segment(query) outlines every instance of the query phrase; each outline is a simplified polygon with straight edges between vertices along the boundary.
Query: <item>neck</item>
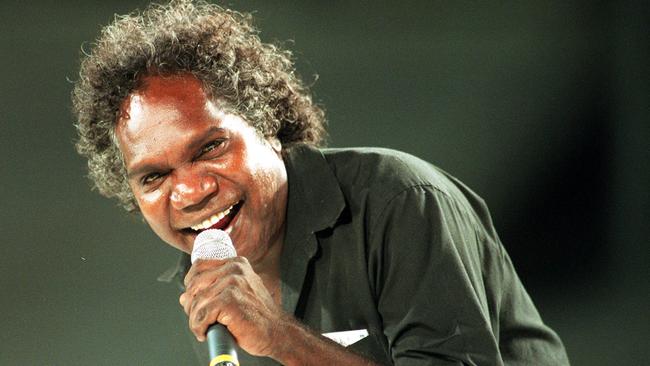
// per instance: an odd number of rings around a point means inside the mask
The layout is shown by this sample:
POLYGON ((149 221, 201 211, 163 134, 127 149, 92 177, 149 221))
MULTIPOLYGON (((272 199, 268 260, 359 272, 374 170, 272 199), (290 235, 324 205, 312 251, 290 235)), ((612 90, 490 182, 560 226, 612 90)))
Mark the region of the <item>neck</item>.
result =
POLYGON ((280 259, 282 250, 283 236, 280 236, 279 240, 278 240, 270 246, 263 260, 256 263, 252 264, 253 270, 259 275, 268 291, 272 296, 278 306, 281 302, 280 279, 280 259))

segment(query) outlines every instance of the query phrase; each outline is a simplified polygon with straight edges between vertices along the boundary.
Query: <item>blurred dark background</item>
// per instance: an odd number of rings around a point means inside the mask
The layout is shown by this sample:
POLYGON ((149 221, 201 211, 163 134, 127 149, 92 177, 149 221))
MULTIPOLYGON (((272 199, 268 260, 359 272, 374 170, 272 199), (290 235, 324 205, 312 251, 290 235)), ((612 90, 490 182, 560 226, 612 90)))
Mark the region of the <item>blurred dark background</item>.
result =
MULTIPOLYGON (((574 365, 650 364, 649 273, 650 141, 648 1, 536 1, 478 2, 408 1, 404 2, 250 1, 224 3, 242 11, 254 11, 265 41, 279 41, 294 51, 299 71, 313 86, 316 99, 327 107, 330 124, 330 146, 383 146, 407 151, 431 161, 466 182, 488 202, 501 238, 546 322, 561 335, 574 365)), ((192 356, 175 288, 154 279, 175 260, 176 252, 159 241, 143 223, 89 189, 84 162, 73 150, 74 132, 69 95, 76 76, 81 45, 89 49, 100 28, 114 17, 147 4, 143 1, 2 1, 0 8, 0 135, 2 192, 0 265, 0 365, 185 365, 192 356)))

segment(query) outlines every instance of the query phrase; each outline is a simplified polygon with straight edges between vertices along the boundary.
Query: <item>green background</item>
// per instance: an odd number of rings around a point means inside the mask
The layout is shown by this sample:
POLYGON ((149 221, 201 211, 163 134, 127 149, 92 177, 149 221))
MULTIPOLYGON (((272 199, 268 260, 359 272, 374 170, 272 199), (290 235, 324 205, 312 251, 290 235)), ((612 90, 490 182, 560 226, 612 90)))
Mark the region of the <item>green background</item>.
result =
MULTIPOLYGON (((650 148, 648 5, 645 1, 596 2, 584 1, 471 2, 467 1, 348 2, 260 1, 227 3, 240 11, 255 11, 263 40, 282 42, 294 51, 300 73, 311 83, 317 100, 326 106, 330 123, 330 146, 385 146, 411 152, 453 173, 486 199, 502 239, 545 320, 561 335, 574 365, 649 364, 650 327, 648 293, 650 148)), ((0 146, 1 158, 0 265, 0 365, 187 365, 192 356, 175 287, 154 281, 158 274, 175 260, 175 251, 158 240, 138 217, 125 215, 114 203, 90 191, 85 175, 85 163, 73 150, 75 134, 69 99, 82 43, 87 50, 101 27, 114 16, 144 6, 144 1, 3 1, 0 5, 0 146)))

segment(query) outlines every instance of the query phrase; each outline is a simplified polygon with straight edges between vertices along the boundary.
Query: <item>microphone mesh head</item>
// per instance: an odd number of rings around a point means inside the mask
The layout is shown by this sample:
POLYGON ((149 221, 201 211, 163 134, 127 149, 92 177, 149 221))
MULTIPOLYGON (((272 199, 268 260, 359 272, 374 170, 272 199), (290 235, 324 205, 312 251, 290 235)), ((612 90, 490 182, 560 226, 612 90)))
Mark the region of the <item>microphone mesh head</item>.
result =
POLYGON ((191 262, 193 263, 198 259, 225 259, 237 256, 236 251, 228 234, 221 230, 215 229, 210 229, 200 232, 195 239, 193 249, 191 255, 191 262))

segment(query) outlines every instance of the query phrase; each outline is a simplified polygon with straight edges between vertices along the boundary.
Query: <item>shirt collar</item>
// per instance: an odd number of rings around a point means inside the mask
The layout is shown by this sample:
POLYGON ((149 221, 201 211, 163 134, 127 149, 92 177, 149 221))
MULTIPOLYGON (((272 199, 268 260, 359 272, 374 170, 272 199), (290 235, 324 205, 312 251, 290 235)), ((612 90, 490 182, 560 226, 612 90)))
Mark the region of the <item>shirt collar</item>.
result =
POLYGON ((311 261, 318 249, 318 244, 315 233, 334 226, 339 218, 345 206, 345 201, 337 180, 324 156, 320 150, 304 145, 298 145, 287 151, 284 158, 288 176, 289 187, 285 237, 283 244, 281 260, 282 304, 285 311, 295 314, 306 275, 311 261))
POLYGON ((287 213, 288 234, 293 229, 304 232, 314 233, 324 229, 334 227, 345 207, 345 200, 338 181, 334 175, 331 168, 321 150, 305 145, 298 145, 288 150, 284 156, 285 165, 287 170, 289 186, 287 213), (290 224, 293 228, 289 229, 290 224))

